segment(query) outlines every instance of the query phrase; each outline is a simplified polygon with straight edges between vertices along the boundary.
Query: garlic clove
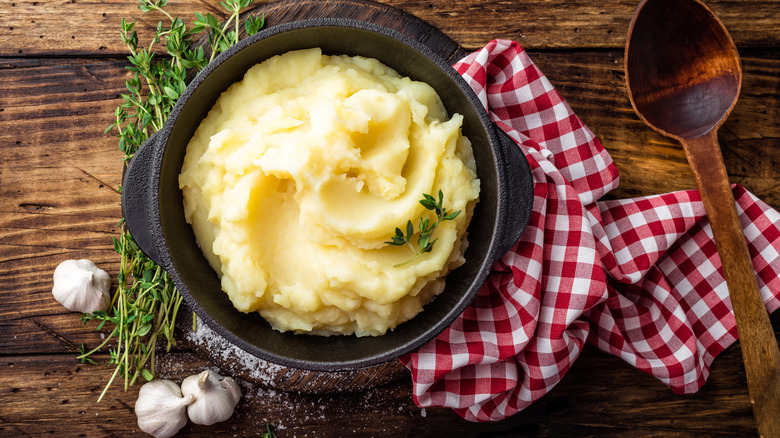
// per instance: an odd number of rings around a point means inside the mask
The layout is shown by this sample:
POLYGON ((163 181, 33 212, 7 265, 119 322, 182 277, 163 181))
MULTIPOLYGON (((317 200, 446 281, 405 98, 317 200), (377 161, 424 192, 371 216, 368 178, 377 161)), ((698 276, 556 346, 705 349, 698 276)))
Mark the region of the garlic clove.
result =
POLYGON ((190 395, 183 397, 179 385, 169 380, 152 380, 141 387, 135 406, 135 411, 138 418, 138 425, 141 430, 157 438, 168 438, 174 436, 187 422, 187 415, 185 409, 195 401, 194 395, 190 395))
POLYGON ((208 425, 227 420, 232 415, 237 404, 241 397, 241 392, 237 383, 231 377, 223 377, 214 372, 206 370, 199 374, 186 377, 182 384, 182 394, 195 396, 195 402, 188 406, 187 413, 191 421, 197 424, 208 425))
POLYGON ((230 377, 224 377, 220 382, 220 386, 228 390, 231 394, 234 400, 234 408, 236 404, 237 405, 242 395, 240 388, 236 382, 230 377))
POLYGON ((70 311, 90 313, 100 310, 107 310, 110 302, 110 294, 111 278, 105 271, 97 267, 92 261, 85 259, 79 260, 67 260, 59 264, 54 272, 52 293, 55 299, 70 311))

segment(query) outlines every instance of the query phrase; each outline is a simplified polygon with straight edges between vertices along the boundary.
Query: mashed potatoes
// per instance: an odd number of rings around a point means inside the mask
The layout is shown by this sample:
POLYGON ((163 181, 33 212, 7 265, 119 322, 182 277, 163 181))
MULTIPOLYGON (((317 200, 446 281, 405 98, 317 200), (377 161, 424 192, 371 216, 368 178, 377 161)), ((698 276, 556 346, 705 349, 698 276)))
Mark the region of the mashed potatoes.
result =
POLYGON ((402 77, 373 58, 322 55, 318 48, 279 55, 253 67, 223 94, 196 131, 189 144, 179 180, 184 199, 185 214, 208 261, 221 277, 222 287, 238 311, 258 312, 278 330, 322 334, 380 335, 417 314, 444 287, 443 275, 463 262, 466 227, 480 188, 470 143, 460 132, 462 116, 448 117, 437 94, 429 85, 402 77), (436 218, 418 202, 424 193, 435 194, 442 190, 447 211, 463 210, 455 220, 442 222, 434 232, 434 249, 406 265, 395 267, 415 254, 408 246, 386 245, 398 227, 404 228, 409 219, 417 227, 420 217, 436 218))

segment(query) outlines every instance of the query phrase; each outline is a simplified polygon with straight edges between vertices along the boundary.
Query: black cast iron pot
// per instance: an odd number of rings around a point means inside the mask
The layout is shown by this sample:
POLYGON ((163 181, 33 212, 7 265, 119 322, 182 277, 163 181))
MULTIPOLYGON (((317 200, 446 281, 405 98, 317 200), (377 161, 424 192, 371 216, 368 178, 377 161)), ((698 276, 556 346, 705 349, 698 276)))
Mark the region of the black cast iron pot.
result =
POLYGON ((444 330, 471 302, 485 279, 492 264, 513 246, 528 223, 533 201, 533 185, 528 164, 517 145, 490 121, 488 115, 472 90, 454 69, 424 46, 395 31, 376 25, 348 19, 313 19, 274 26, 242 41, 218 57, 193 80, 179 100, 165 126, 145 143, 128 165, 123 184, 122 209, 129 231, 143 252, 167 270, 188 304, 212 329, 245 351, 262 359, 287 366, 320 371, 330 371, 363 368, 395 359, 418 348, 444 330), (430 84, 440 96, 449 114, 459 113, 464 116, 463 132, 472 141, 481 187, 480 199, 468 228, 469 244, 465 264, 447 275, 445 290, 415 317, 382 336, 374 337, 297 335, 275 331, 257 314, 245 314, 236 310, 220 287, 220 280, 202 255, 190 226, 185 220, 178 179, 187 145, 196 128, 225 89, 240 79, 250 67, 277 54, 320 46, 324 53, 372 57, 395 69, 402 75, 430 84))

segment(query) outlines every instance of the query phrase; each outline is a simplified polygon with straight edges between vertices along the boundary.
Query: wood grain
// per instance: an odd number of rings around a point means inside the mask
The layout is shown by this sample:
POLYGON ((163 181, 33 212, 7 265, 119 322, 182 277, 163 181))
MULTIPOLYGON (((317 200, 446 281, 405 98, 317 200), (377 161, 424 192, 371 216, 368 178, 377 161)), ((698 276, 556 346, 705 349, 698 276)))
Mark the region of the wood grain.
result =
MULTIPOLYGON (((243 397, 231 421, 207 427, 187 425, 178 436, 254 436, 270 421, 279 436, 328 436, 351 437, 380 436, 441 436, 442 431, 461 436, 499 437, 596 435, 601 436, 671 436, 675 437, 718 436, 745 436, 754 434, 744 377, 730 370, 740 367, 739 350, 736 346, 718 358, 709 381, 698 394, 678 397, 654 378, 625 365, 621 360, 587 348, 561 383, 549 394, 528 409, 506 420, 490 424, 474 424, 461 419, 448 408, 417 408, 409 396, 410 381, 404 380, 365 392, 325 395, 308 395, 269 390, 240 381, 243 397)), ((133 408, 139 386, 131 387, 127 393, 116 387, 98 404, 96 400, 111 371, 108 367, 78 364, 64 355, 2 357, 0 365, 0 436, 44 436, 54 432, 59 436, 126 436, 138 432, 133 408)), ((199 355, 182 352, 162 356, 157 365, 161 377, 180 383, 185 377, 213 366, 199 355)))
POLYGON ((0 303, 0 324, 4 333, 0 338, 0 351, 7 354, 71 351, 83 342, 94 344, 98 337, 81 326, 76 317, 57 304, 51 296, 51 276, 57 264, 69 258, 90 258, 116 277, 117 258, 111 242, 121 215, 117 188, 121 175, 121 156, 111 135, 102 133, 110 123, 124 79, 123 62, 70 62, 61 60, 36 62, 17 59, 4 60, 0 77, 0 158, 0 303))
MULTIPOLYGON (((514 39, 530 49, 623 48, 625 33, 637 1, 616 1, 605 3, 596 1, 536 0, 518 1, 496 0, 472 0, 465 7, 458 1, 393 0, 384 2, 415 15, 439 28, 467 49, 475 49, 494 38, 514 39)), ((64 1, 26 0, 0 0, 0 34, 6 40, 13 39, 14 45, 0 44, 0 56, 95 56, 124 56, 125 50, 118 38, 119 25, 122 18, 137 22, 142 40, 152 34, 156 22, 163 18, 161 14, 144 14, 136 8, 137 2, 122 0, 70 0, 64 1)), ((777 47, 780 43, 780 29, 777 25, 777 2, 769 0, 753 0, 741 2, 714 0, 707 3, 723 20, 740 47, 777 47)), ((171 0, 166 10, 188 22, 193 20, 195 11, 210 12, 224 19, 218 0, 194 1, 171 0)), ((269 1, 257 1, 260 8, 269 1)))

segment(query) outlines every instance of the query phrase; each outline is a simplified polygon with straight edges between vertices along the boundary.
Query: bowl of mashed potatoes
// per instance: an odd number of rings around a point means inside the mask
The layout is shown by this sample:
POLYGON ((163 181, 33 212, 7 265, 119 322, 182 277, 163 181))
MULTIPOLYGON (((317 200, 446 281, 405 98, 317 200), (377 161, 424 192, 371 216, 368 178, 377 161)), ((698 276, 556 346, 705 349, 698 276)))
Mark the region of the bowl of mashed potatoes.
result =
POLYGON ((188 87, 164 127, 142 147, 128 166, 123 185, 123 211, 129 230, 141 249, 168 271, 189 305, 211 328, 250 354, 278 364, 313 370, 359 369, 397 358, 429 341, 447 327, 475 297, 494 262, 516 243, 530 216, 533 188, 527 162, 517 146, 492 123, 476 95, 453 69, 424 46, 390 29, 358 21, 342 19, 312 19, 271 27, 243 41, 215 59, 188 87))

